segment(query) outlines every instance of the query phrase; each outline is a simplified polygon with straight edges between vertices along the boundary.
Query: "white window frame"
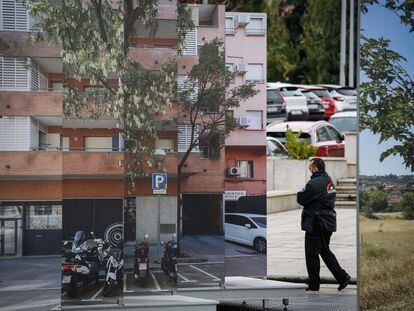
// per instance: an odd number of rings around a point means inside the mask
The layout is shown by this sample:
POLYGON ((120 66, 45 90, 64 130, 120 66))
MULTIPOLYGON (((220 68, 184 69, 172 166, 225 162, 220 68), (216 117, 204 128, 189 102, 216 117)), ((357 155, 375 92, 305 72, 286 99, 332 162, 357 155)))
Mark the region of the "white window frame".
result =
POLYGON ((197 27, 194 27, 194 29, 188 31, 185 36, 184 41, 184 47, 182 51, 182 55, 189 56, 197 56, 198 52, 197 37, 197 27))
POLYGON ((251 127, 251 125, 250 125, 245 129, 250 130, 263 130, 263 111, 259 110, 246 110, 246 116, 248 119, 252 119, 253 118, 249 117, 249 113, 255 113, 260 114, 260 127, 256 128, 251 127))
POLYGON ((235 34, 236 30, 234 18, 233 16, 226 16, 225 19, 225 32, 226 34, 231 35, 235 34), (231 20, 232 26, 233 27, 228 27, 227 24, 227 20, 231 20))
POLYGON ((264 81, 264 65, 261 63, 248 63, 247 66, 247 72, 245 78, 247 82, 252 82, 263 83, 264 81), (253 66, 261 66, 261 78, 257 79, 253 79, 249 78, 248 77, 250 71, 250 67, 253 66))
MULTIPOLYGON (((178 131, 177 135, 178 139, 178 146, 177 151, 182 153, 187 151, 191 143, 191 133, 192 125, 190 124, 179 124, 178 127, 178 131)), ((197 144, 192 150, 191 152, 199 152, 199 147, 197 144)), ((194 135, 194 139, 197 139, 198 133, 197 127, 196 126, 194 135)))
POLYGON ((261 17, 254 16, 250 18, 250 21, 248 25, 246 26, 245 31, 246 35, 250 35, 261 36, 265 35, 266 31, 265 28, 264 19, 265 18, 261 17), (250 28, 249 30, 249 26, 252 25, 252 20, 261 20, 261 28, 258 29, 254 29, 250 28))

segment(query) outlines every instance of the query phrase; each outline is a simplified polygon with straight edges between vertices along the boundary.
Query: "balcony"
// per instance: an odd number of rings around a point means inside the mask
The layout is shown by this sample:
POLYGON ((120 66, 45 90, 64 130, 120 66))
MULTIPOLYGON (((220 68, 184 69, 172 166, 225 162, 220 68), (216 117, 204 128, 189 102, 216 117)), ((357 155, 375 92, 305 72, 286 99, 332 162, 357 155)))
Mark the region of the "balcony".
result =
POLYGON ((112 178, 110 179, 119 178, 123 178, 124 170, 123 164, 124 156, 124 152, 106 152, 72 151, 67 152, 62 152, 62 170, 64 179, 99 179, 112 178))
MULTIPOLYGON (((13 51, 15 43, 20 49, 21 55, 25 55, 27 57, 38 57, 53 58, 57 58, 61 57, 61 46, 51 46, 43 42, 35 42, 32 44, 28 44, 28 41, 33 33, 28 32, 6 31, 1 31, 1 36, 4 41, 9 43, 11 50, 10 52, 14 52, 13 51)), ((7 49, 5 52, 7 53, 7 49)))
POLYGON ((63 112, 62 110, 63 96, 63 92, 51 92, 11 91, 0 91, 0 115, 9 116, 62 116, 63 112))
POLYGON ((46 152, 38 151, 19 151, 13 152, 5 151, 0 153, 0 179, 6 180, 43 179, 61 179, 62 171, 62 153, 57 151, 46 152))

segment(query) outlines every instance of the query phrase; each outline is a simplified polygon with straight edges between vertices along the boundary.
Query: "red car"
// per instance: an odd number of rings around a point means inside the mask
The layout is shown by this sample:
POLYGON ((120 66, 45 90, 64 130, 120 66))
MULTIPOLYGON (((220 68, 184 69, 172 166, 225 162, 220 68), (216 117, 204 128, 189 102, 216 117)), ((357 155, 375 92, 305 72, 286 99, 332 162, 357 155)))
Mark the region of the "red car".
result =
POLYGON ((318 147, 316 156, 323 157, 344 157, 345 149, 344 137, 340 132, 340 131, 326 121, 308 122, 310 121, 291 121, 293 122, 272 123, 267 126, 267 135, 275 138, 284 144, 286 143, 285 138, 287 129, 291 129, 295 133, 302 132, 298 139, 304 139, 311 145, 318 147))
POLYGON ((310 91, 319 97, 322 101, 322 103, 325 109, 325 117, 326 121, 328 121, 332 115, 336 113, 336 109, 335 102, 332 98, 328 90, 325 88, 317 86, 301 85, 298 87, 305 90, 310 91))

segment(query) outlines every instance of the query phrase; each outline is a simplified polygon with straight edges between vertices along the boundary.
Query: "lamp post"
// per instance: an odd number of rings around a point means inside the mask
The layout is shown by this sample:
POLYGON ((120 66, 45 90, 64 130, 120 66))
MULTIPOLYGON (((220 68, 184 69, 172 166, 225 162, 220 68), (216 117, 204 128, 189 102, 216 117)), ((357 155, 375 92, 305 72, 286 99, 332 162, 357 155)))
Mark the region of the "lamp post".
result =
MULTIPOLYGON (((157 261, 159 263, 161 262, 160 247, 161 249, 160 231, 160 227, 161 207, 161 195, 157 193, 158 204, 157 225, 157 252, 158 256, 157 261)), ((160 171, 162 167, 162 163, 165 161, 166 157, 166 152, 162 149, 156 149, 154 152, 154 159, 157 163, 157 170, 160 171)))

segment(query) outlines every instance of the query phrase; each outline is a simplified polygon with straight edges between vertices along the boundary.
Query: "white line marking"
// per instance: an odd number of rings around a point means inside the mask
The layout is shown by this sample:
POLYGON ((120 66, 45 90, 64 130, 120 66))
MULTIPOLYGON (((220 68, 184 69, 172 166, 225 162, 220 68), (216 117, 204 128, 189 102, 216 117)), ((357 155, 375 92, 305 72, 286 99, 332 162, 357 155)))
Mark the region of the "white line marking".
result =
POLYGON ((149 272, 157 289, 157 290, 161 290, 161 287, 160 287, 158 282, 155 277, 153 273, 151 271, 149 272))
POLYGON ((192 265, 189 266, 196 270, 205 274, 211 277, 211 279, 212 277, 214 281, 220 281, 222 280, 213 275, 203 270, 192 265))
POLYGON ((61 310, 61 305, 58 305, 56 306, 49 310, 52 311, 56 311, 61 310))
POLYGON ((185 281, 180 281, 183 283, 198 282, 195 280, 189 280, 183 276, 181 274, 177 273, 178 276, 184 280, 185 281))
POLYGON ((103 290, 103 286, 89 299, 84 299, 81 301, 90 301, 95 300, 93 301, 103 300, 101 299, 96 299, 96 298, 103 290))
POLYGON ((127 278, 127 274, 125 273, 124 272, 123 279, 123 292, 127 292, 126 285, 127 278))

